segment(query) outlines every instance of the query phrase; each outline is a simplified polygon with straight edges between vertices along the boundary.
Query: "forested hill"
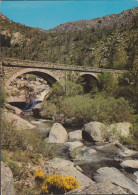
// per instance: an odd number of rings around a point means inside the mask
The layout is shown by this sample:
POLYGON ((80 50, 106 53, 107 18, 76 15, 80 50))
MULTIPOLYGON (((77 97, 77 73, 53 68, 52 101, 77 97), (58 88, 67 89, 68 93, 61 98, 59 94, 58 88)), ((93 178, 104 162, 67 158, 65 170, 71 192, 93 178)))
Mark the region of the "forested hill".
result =
POLYGON ((7 18, 1 14, 0 19, 1 27, 0 25, 1 43, 1 51, 3 57, 11 57, 15 58, 35 60, 46 61, 57 63, 85 66, 105 67, 109 68, 128 69, 131 65, 136 65, 137 61, 138 49, 137 47, 138 43, 138 7, 132 8, 134 9, 127 10, 119 14, 108 15, 101 18, 97 18, 92 20, 85 20, 73 22, 69 22, 58 26, 48 31, 42 29, 29 27, 11 21, 7 18))

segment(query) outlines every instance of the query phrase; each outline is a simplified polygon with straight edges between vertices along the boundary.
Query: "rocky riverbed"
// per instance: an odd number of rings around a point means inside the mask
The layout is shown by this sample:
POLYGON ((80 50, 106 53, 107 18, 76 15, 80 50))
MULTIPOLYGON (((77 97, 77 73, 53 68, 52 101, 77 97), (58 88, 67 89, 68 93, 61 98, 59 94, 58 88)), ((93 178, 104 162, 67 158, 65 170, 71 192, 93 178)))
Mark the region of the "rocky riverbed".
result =
MULTIPOLYGON (((47 140, 49 145, 56 145, 56 157, 52 159, 45 162, 42 168, 45 174, 65 174, 74 176, 78 181, 81 185, 81 187, 70 193, 83 194, 128 194, 132 193, 137 194, 138 192, 138 176, 137 172, 138 166, 138 151, 131 150, 121 144, 117 141, 111 139, 109 143, 102 139, 102 134, 97 130, 102 124, 95 121, 84 125, 83 129, 68 129, 64 127, 59 123, 55 123, 54 121, 34 118, 28 114, 21 117, 16 115, 18 112, 18 115, 22 115, 22 112, 20 112, 15 109, 17 113, 14 113, 4 111, 6 116, 8 113, 8 118, 12 120, 12 118, 18 122, 18 126, 25 124, 27 128, 33 129, 37 129, 45 140, 47 140), (87 131, 87 136, 83 133, 87 131), (88 138, 88 134, 90 139, 84 139, 88 138)), ((2 177, 3 181, 8 176, 3 173, 2 177)), ((129 127, 129 124, 125 124, 125 128, 129 127)), ((3 185, 3 193, 6 187, 3 185)), ((14 107, 10 108, 12 112, 13 112, 14 107)), ((118 128, 123 124, 119 124, 117 128, 118 128)), ((13 183, 11 189, 13 192, 13 183)))

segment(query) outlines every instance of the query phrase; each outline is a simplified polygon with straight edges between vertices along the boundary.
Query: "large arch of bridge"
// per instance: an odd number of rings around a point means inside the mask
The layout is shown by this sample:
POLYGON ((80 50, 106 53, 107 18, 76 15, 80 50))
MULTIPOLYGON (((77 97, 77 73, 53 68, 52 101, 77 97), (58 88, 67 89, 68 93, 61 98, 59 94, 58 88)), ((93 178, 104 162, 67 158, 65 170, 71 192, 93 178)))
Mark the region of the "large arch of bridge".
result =
POLYGON ((59 78, 52 73, 51 71, 47 70, 36 69, 34 68, 35 69, 29 68, 21 70, 20 71, 16 73, 12 76, 6 81, 6 88, 8 88, 8 87, 11 83, 12 82, 18 77, 25 74, 31 74, 36 75, 42 78, 47 81, 48 85, 50 85, 50 86, 54 83, 60 80, 59 79, 59 78))

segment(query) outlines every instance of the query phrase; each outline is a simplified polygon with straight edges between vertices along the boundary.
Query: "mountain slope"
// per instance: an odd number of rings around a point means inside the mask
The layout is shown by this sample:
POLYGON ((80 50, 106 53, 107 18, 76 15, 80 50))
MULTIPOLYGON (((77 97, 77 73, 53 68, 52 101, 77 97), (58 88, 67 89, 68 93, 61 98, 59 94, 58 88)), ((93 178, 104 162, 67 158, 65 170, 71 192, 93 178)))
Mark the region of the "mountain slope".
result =
POLYGON ((133 9, 125 11, 120 14, 115 14, 91 20, 81 21, 72 22, 66 23, 48 31, 43 30, 38 28, 27 27, 18 23, 11 21, 4 16, 0 14, 0 19, 1 25, 0 29, 1 35, 1 45, 2 43, 1 51, 3 57, 11 57, 15 58, 36 60, 53 62, 56 63, 74 64, 84 66, 105 67, 110 68, 127 69, 133 64, 137 64, 137 59, 138 47, 137 49, 138 41, 137 35, 138 33, 138 8, 133 8, 133 9))

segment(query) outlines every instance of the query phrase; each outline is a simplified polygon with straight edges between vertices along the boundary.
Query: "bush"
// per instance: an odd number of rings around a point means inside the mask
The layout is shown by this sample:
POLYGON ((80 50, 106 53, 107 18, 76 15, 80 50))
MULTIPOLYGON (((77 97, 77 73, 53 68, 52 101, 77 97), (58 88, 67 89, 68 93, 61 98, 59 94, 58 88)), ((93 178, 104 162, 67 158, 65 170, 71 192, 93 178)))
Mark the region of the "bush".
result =
POLYGON ((107 95, 110 96, 114 96, 116 94, 118 87, 118 82, 117 77, 116 77, 111 73, 103 73, 98 76, 98 77, 100 89, 104 94, 105 92, 106 97, 107 95))
POLYGON ((99 94, 100 95, 96 95, 92 100, 89 95, 81 96, 69 97, 63 100, 62 105, 61 103, 61 108, 60 112, 64 114, 66 118, 70 118, 75 117, 75 119, 76 123, 81 124, 92 121, 97 121, 105 123, 112 123, 116 122, 129 121, 131 118, 131 114, 133 111, 131 107, 129 105, 128 101, 127 101, 123 98, 116 99, 112 97, 108 97, 106 98, 99 94))
POLYGON ((29 81, 36 81, 37 76, 35 75, 29 75, 28 78, 29 81))
POLYGON ((52 103, 47 101, 43 101, 42 106, 42 108, 41 115, 46 118, 50 118, 51 120, 52 116, 55 116, 57 112, 57 106, 56 108, 55 104, 52 103))
POLYGON ((40 167, 36 172, 35 175, 35 180, 37 180, 42 181, 45 177, 44 173, 42 171, 40 167))
POLYGON ((72 176, 63 175, 65 176, 59 175, 54 175, 47 177, 47 178, 42 186, 42 193, 45 194, 45 193, 48 194, 63 194, 75 189, 81 186, 79 185, 77 180, 72 176))
POLYGON ((0 90, 0 106, 3 107, 4 107, 5 103, 6 103, 6 99, 7 95, 4 89, 2 87, 0 90))

